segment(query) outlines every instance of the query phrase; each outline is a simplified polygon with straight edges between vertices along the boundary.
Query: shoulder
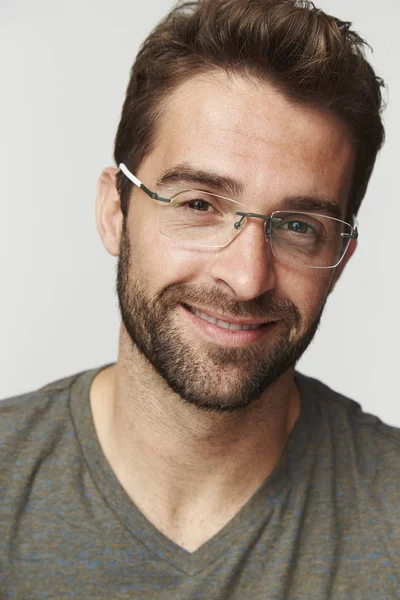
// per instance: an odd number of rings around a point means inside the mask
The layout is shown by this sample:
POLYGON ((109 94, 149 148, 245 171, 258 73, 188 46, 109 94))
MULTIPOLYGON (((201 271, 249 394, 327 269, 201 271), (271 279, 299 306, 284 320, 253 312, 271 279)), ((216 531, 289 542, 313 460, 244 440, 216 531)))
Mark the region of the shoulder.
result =
POLYGON ((372 414, 363 411, 361 404, 335 391, 325 384, 318 380, 296 372, 296 380, 300 387, 302 399, 306 401, 311 398, 316 404, 321 414, 333 421, 341 422, 346 421, 356 430, 361 434, 369 435, 377 439, 387 440, 396 447, 400 445, 400 429, 385 423, 378 417, 372 414))
POLYGON ((297 374, 296 379, 300 389, 303 406, 303 413, 307 416, 309 439, 307 458, 303 459, 306 465, 311 465, 316 493, 319 493, 319 511, 323 514, 322 505, 329 512, 331 506, 347 532, 357 530, 361 546, 369 547, 373 544, 379 559, 379 554, 396 556, 399 552, 400 528, 400 429, 387 424, 375 415, 365 412, 360 404, 314 379, 297 374), (325 505, 321 504, 321 487, 327 492, 325 505))
POLYGON ((49 443, 61 436, 66 427, 70 427, 71 420, 70 415, 70 395, 73 384, 80 377, 93 372, 85 371, 58 380, 50 383, 37 390, 0 401, 0 468, 7 468, 8 462, 10 467, 16 466, 15 458, 19 457, 27 460, 42 449, 48 447, 49 443))
POLYGON ((377 416, 363 411, 362 406, 353 400, 333 390, 318 380, 296 373, 296 379, 300 388, 303 403, 310 401, 314 408, 319 429, 319 439, 328 440, 339 457, 347 464, 352 464, 352 468, 361 475, 365 476, 369 481, 378 478, 380 482, 390 486, 395 483, 397 487, 400 480, 400 429, 385 423, 377 416))
POLYGON ((25 422, 30 422, 35 415, 42 414, 51 408, 54 403, 61 403, 68 398, 70 388, 74 381, 81 374, 77 374, 72 376, 66 377, 48 384, 36 390, 9 398, 0 401, 0 427, 4 435, 8 430, 13 429, 12 425, 21 426, 25 422))

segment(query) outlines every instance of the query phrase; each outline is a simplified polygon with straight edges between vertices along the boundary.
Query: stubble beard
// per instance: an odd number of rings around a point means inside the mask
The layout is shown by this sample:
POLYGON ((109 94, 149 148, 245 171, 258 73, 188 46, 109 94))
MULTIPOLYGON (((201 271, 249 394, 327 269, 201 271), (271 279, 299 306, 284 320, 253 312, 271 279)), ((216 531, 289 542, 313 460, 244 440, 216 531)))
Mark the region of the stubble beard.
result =
POLYGON ((122 322, 132 343, 162 377, 171 389, 185 402, 205 411, 228 412, 243 409, 256 400, 267 390, 289 369, 294 366, 311 342, 318 328, 323 307, 314 321, 300 335, 301 317, 296 306, 291 301, 274 299, 267 294, 247 302, 236 302, 217 288, 207 289, 192 284, 178 283, 166 287, 154 298, 149 297, 146 281, 132 272, 129 238, 124 222, 117 271, 117 292, 122 322), (192 305, 239 317, 263 318, 267 321, 278 321, 279 334, 272 332, 275 341, 268 345, 268 331, 261 342, 247 347, 222 347, 212 343, 190 339, 176 322, 176 317, 181 305, 192 305))

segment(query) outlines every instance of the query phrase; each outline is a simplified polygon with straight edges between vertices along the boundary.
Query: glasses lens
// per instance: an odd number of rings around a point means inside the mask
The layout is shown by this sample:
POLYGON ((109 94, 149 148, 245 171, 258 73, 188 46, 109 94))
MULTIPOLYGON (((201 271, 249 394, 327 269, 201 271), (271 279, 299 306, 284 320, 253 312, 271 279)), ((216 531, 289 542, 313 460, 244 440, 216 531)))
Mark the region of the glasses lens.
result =
POLYGON ((278 259, 297 265, 318 268, 334 267, 339 263, 347 249, 350 240, 346 237, 352 233, 352 227, 348 224, 335 218, 307 213, 297 213, 286 211, 278 211, 273 214, 270 235, 272 252, 278 259))
POLYGON ((173 194, 169 204, 160 204, 158 211, 160 232, 173 239, 196 245, 212 247, 222 247, 228 244, 238 232, 234 225, 238 218, 235 212, 243 209, 243 205, 232 200, 206 192, 195 190, 185 190, 173 194))

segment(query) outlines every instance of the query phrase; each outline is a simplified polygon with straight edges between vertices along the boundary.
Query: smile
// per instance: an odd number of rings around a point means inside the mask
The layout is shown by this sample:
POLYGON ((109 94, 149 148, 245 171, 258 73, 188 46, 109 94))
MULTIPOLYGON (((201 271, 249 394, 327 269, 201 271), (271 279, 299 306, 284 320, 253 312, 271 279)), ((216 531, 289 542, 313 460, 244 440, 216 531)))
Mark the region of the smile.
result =
POLYGON ((201 312, 193 307, 187 306, 187 309, 201 319, 219 327, 233 331, 252 330, 261 328, 264 324, 245 324, 233 323, 216 318, 201 312))

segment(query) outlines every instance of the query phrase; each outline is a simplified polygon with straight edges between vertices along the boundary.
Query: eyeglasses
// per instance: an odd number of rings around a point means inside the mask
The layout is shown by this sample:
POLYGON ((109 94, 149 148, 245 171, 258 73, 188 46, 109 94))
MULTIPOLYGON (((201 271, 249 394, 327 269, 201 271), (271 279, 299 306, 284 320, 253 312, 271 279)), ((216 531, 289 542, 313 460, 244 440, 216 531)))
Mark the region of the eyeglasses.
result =
POLYGON ((264 238, 270 243, 272 254, 279 260, 298 266, 313 268, 333 268, 339 265, 345 254, 351 240, 359 238, 356 217, 354 226, 337 218, 313 213, 284 210, 273 211, 270 216, 247 212, 244 204, 222 196, 201 190, 172 188, 166 188, 166 194, 170 197, 162 197, 148 189, 122 162, 118 167, 130 181, 158 203, 158 223, 160 232, 170 238, 186 244, 212 248, 222 248, 228 245, 244 228, 249 218, 258 218, 264 220, 264 238))

